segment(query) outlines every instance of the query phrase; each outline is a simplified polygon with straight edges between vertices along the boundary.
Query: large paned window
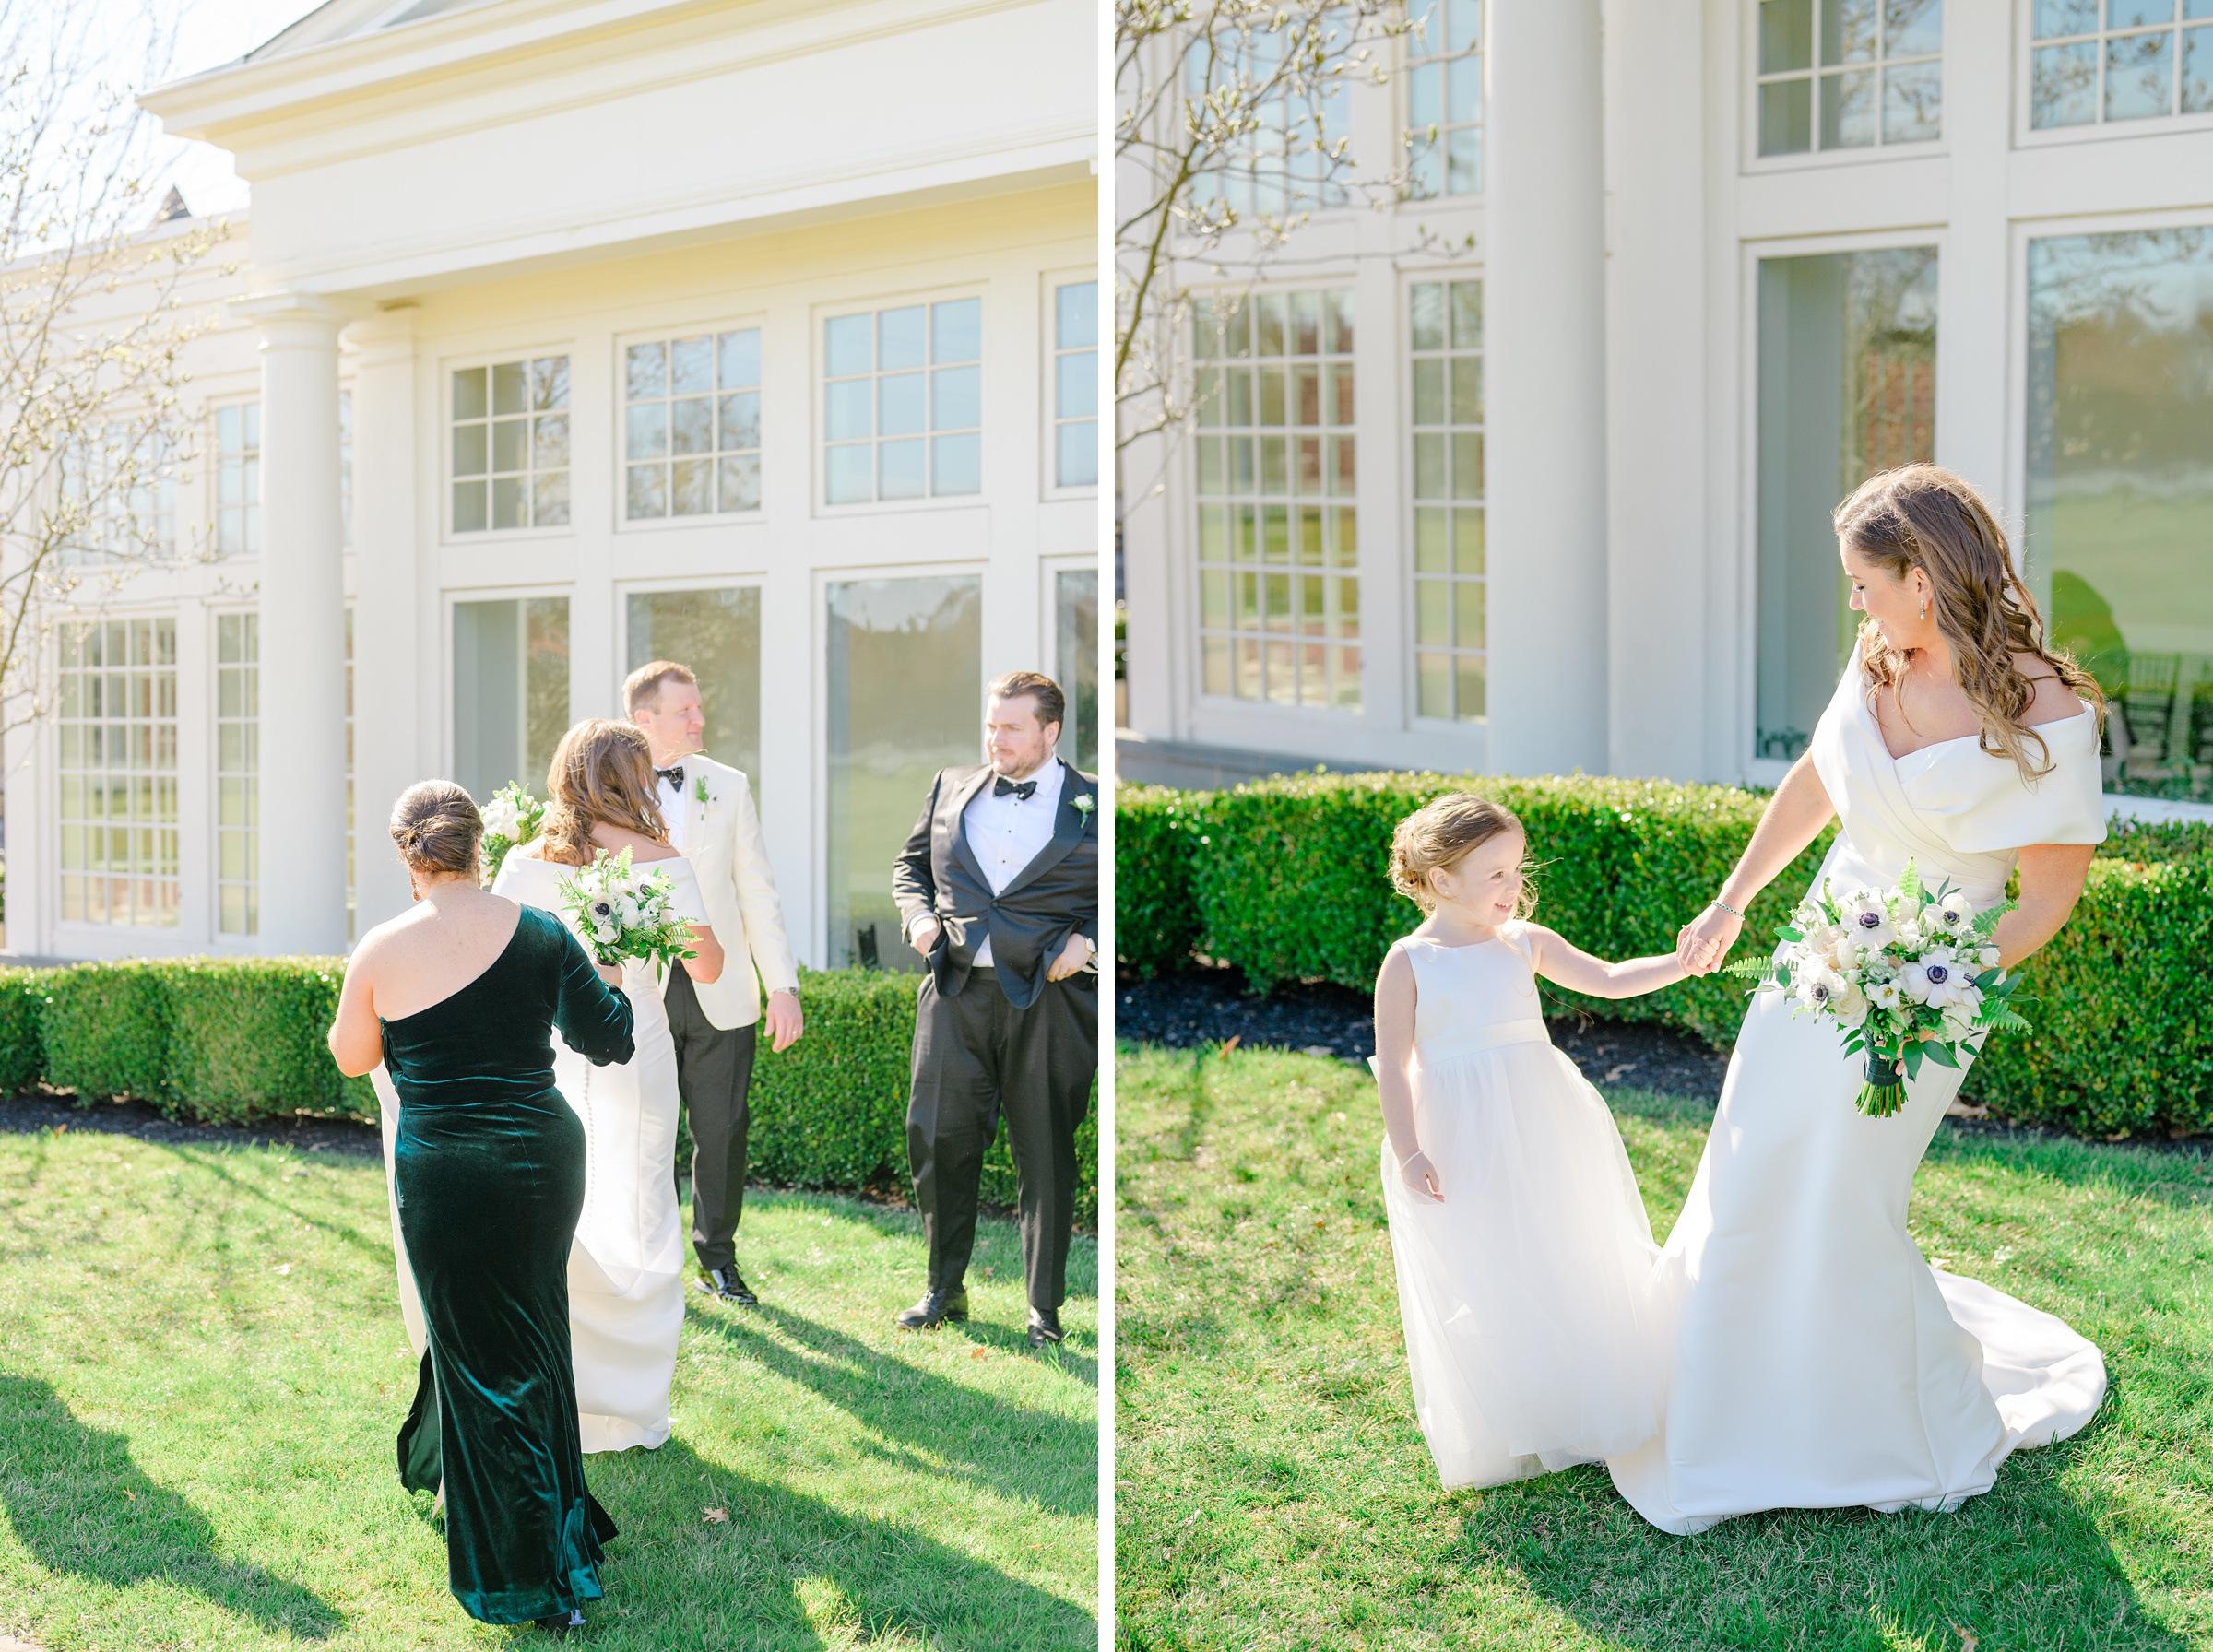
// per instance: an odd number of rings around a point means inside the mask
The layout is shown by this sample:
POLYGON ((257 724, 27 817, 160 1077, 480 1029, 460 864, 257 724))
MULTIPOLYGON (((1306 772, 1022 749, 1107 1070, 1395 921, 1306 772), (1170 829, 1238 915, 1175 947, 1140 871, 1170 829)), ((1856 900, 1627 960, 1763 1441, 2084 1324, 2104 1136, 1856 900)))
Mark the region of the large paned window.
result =
POLYGON ((1942 136, 1942 0, 1759 0, 1757 128, 1759 155, 1767 156, 1931 141, 1942 136))
POLYGON ((911 831, 939 768, 978 761, 982 725, 981 581, 973 576, 882 579, 832 584, 827 592, 828 965, 918 972, 923 961, 900 939, 900 920, 892 894, 892 865, 911 831))
POLYGON ((258 401, 219 407, 215 415, 216 548, 219 555, 258 554, 260 548, 260 438, 258 401))
POLYGON ((1421 716, 1469 721, 1484 718, 1486 711, 1486 616, 1482 283, 1478 280, 1414 284, 1409 294, 1414 477, 1416 708, 1421 716))
POLYGON ((1358 709, 1361 701, 1358 558, 1354 501, 1356 492, 1353 294, 1337 290, 1260 293, 1248 301, 1200 304, 1194 318, 1198 357, 1196 466, 1202 691, 1294 705, 1358 709))
MULTIPOLYGON (((1258 108, 1258 129, 1237 137, 1218 163, 1193 177, 1189 202, 1201 214, 1241 220, 1280 220, 1303 211, 1345 206, 1349 195, 1340 180, 1341 156, 1350 135, 1347 76, 1301 87, 1283 83, 1258 108)), ((1253 88, 1279 81, 1289 30, 1272 30, 1257 20, 1249 30, 1226 30, 1193 41, 1185 57, 1185 97, 1193 112, 1211 93, 1228 89, 1233 101, 1242 101, 1253 88)))
POLYGON ((1066 718, 1059 747, 1059 754, 1085 772, 1097 773, 1099 720, 1098 690, 1098 577, 1095 570, 1062 570, 1055 572, 1056 674, 1067 702, 1066 718))
POLYGON ((761 505, 761 351, 758 327, 629 346, 625 352, 625 514, 632 521, 753 512, 761 505))
POLYGON ((760 739, 761 680, 761 593, 757 585, 712 589, 628 594, 626 601, 627 666, 631 671, 659 658, 689 666, 698 678, 707 756, 748 773, 757 802, 761 792, 760 739))
POLYGON ((520 782, 543 798, 553 750, 570 725, 569 603, 566 596, 538 596, 454 604, 454 690, 456 778, 480 804, 507 784, 520 782))
POLYGON ((824 330, 825 502, 831 505, 978 493, 981 489, 981 304, 978 299, 960 299, 829 318, 824 330))
POLYGON ((1858 631, 1830 524, 1834 507, 1859 483, 1877 471, 1933 457, 1937 261, 1935 248, 1903 248, 1763 260, 1758 283, 1757 756, 1787 761, 1802 753, 1850 655, 1858 631))
POLYGON ((1053 478, 1056 488, 1095 487, 1098 479, 1097 282, 1088 281, 1058 285, 1055 289, 1053 352, 1053 478))
POLYGON ((1483 0, 1416 0, 1406 42, 1406 144, 1409 151, 1411 193, 1419 198, 1479 194, 1483 188, 1482 137, 1484 61, 1482 48, 1483 0))
POLYGON ((72 565, 165 557, 174 554, 176 466, 172 445, 160 431, 107 426, 90 432, 64 450, 59 476, 65 502, 79 513, 79 525, 60 549, 61 560, 72 565))
POLYGON ((217 929, 226 936, 252 936, 258 933, 258 614, 248 612, 218 616, 216 658, 217 929))
POLYGON ((2114 789, 2148 795, 2213 800, 2213 226, 2037 240, 2030 247, 2026 558, 2056 641, 2095 675, 2110 698, 2108 783, 2114 789))
POLYGON ((2032 0, 2030 110, 2031 127, 2049 128, 2213 112, 2213 0, 2032 0))
POLYGON ((172 927, 178 923, 179 877, 175 622, 171 617, 68 622, 58 625, 58 676, 54 719, 58 755, 59 915, 66 921, 172 927))
POLYGON ((562 525, 570 522, 569 360, 564 354, 456 370, 451 375, 452 530, 456 533, 562 525))

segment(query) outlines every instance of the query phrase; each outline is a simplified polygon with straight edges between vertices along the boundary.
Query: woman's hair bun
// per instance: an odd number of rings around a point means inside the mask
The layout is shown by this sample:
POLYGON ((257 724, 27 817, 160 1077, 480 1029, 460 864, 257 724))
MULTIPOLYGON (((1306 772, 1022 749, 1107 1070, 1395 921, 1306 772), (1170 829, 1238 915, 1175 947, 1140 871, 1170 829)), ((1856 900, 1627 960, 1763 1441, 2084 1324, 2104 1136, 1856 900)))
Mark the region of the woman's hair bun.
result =
POLYGON ((479 808, 465 789, 451 781, 431 780, 412 785, 396 802, 389 821, 390 834, 409 869, 425 874, 476 873, 483 827, 479 808))

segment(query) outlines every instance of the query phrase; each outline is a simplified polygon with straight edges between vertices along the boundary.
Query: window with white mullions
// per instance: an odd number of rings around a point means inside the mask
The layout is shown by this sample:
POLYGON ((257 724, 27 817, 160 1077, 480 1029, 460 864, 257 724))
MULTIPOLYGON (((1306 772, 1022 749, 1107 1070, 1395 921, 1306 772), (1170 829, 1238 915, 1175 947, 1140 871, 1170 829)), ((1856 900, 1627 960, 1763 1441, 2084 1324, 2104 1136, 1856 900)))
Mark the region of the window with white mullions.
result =
POLYGON ((758 327, 629 346, 625 352, 625 513, 631 521, 751 512, 761 507, 761 355, 758 327))
POLYGON ((2213 112, 2213 0, 2031 0, 2030 126, 2051 128, 2213 112))
POLYGON ((1758 6, 1757 112, 1758 152, 1762 157, 1933 141, 1942 136, 1942 0, 1761 0, 1758 6))
POLYGON ((215 413, 216 481, 215 538, 218 555, 259 554, 259 405, 256 401, 220 407, 215 413))
POLYGON ((64 504, 80 514, 79 525, 60 549, 60 560, 67 565, 172 555, 175 550, 176 467, 173 446, 163 432, 111 426, 92 430, 64 451, 59 472, 64 504))
POLYGON ((1414 477, 1416 710, 1424 717, 1475 722, 1486 715, 1486 612, 1482 282, 1415 283, 1409 294, 1414 477))
POLYGON ((1482 189, 1482 128, 1483 106, 1482 0, 1417 0, 1404 45, 1407 60, 1405 116, 1411 193, 1419 198, 1479 194, 1482 189))
POLYGON ((451 373, 452 530, 456 533, 562 525, 570 522, 569 360, 563 355, 461 369, 451 373))
POLYGON ((1297 212, 1344 206, 1350 197, 1340 179, 1342 148, 1350 133, 1347 85, 1342 77, 1317 83, 1297 67, 1298 50, 1283 30, 1256 26, 1248 31, 1228 30, 1197 40, 1187 50, 1184 62, 1187 118, 1204 120, 1201 111, 1210 94, 1227 90, 1235 103, 1248 102, 1253 90, 1266 88, 1258 104, 1259 129, 1236 136, 1232 147, 1192 180, 1189 203, 1201 216, 1231 215, 1240 220, 1280 219, 1297 212))
POLYGON ((833 317, 824 323, 824 502, 831 505, 979 493, 981 490, 981 303, 973 297, 833 317))
POLYGON ((55 626, 58 648, 54 726, 57 749, 59 912, 64 921, 173 927, 180 921, 177 770, 176 629, 172 616, 99 621, 65 621, 55 626))
POLYGON ((1095 487, 1098 478, 1097 282, 1089 281, 1059 285, 1055 289, 1053 355, 1054 484, 1058 488, 1095 487))

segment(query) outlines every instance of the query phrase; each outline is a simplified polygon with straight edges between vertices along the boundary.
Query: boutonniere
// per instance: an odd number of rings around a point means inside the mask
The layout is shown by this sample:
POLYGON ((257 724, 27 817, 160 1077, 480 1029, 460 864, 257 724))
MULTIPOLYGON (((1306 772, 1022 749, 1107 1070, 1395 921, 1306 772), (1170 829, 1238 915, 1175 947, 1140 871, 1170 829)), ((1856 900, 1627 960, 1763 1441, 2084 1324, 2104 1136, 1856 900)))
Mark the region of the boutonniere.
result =
POLYGON ((710 796, 704 775, 701 775, 694 780, 693 796, 694 799, 703 808, 710 808, 715 800, 710 796))
POLYGON ((1071 806, 1079 815, 1087 826, 1095 808, 1095 799, 1088 794, 1078 794, 1071 799, 1071 806))

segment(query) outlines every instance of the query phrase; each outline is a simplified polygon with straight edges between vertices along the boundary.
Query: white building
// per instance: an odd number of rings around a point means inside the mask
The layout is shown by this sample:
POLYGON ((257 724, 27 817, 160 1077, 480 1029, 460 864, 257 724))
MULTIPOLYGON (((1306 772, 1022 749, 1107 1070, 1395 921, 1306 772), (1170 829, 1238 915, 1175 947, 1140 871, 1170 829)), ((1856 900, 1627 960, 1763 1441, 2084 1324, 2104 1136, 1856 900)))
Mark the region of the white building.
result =
POLYGON ((635 664, 669 655, 701 672, 712 752, 754 776, 793 941, 809 963, 899 962, 889 868, 937 765, 975 759, 982 683, 1001 670, 1039 666, 1095 694, 1096 24, 1084 0, 957 6, 916 0, 792 6, 748 0, 334 0, 236 64, 160 88, 144 100, 170 130, 225 148, 254 188, 251 219, 234 226, 221 329, 191 348, 199 455, 172 505, 183 566, 82 591, 80 615, 54 628, 57 712, 7 750, 8 943, 23 955, 333 951, 409 898, 381 824, 395 795, 423 776, 454 776, 480 797, 513 779, 541 788, 553 741, 574 718, 620 714, 619 683, 635 664), (361 830, 349 891, 349 790, 361 830))
MULTIPOLYGON (((1387 48, 1388 82, 1344 94, 1342 129, 1372 173, 1414 144, 1426 196, 1384 212, 1321 204, 1227 324, 1199 429, 1124 454, 1128 725, 1120 772, 1196 784, 1302 762, 1774 781, 1804 741, 1850 643, 1828 513, 1866 473, 1911 458, 1935 458, 1987 490, 2020 533, 2030 581, 2059 633, 2126 702, 2112 785, 2205 797, 2213 753, 2213 3, 2190 0, 1420 0, 1423 31, 1387 48)), ((1184 284, 1235 304, 1242 291, 1187 260, 1184 284)), ((1282 189, 1264 171, 1228 187, 1282 189)))

